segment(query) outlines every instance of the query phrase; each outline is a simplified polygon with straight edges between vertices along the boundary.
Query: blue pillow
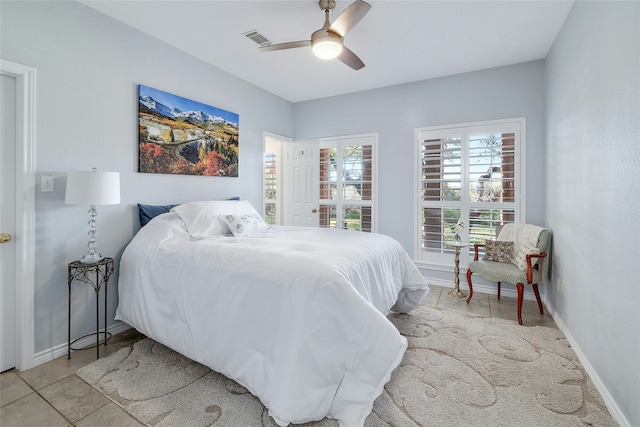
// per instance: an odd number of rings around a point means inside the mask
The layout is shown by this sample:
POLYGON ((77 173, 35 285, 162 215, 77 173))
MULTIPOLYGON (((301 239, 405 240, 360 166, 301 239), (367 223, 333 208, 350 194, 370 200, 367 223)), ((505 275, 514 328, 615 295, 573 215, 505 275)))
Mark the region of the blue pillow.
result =
MULTIPOLYGON (((174 207, 178 204, 170 205, 146 205, 138 203, 139 213, 139 219, 141 227, 145 225, 152 219, 156 216, 168 212, 174 207)), ((225 200, 240 200, 240 197, 234 197, 225 200)))
POLYGON ((169 212, 175 205, 146 205, 138 203, 140 225, 143 226, 147 224, 153 218, 158 215, 169 212))

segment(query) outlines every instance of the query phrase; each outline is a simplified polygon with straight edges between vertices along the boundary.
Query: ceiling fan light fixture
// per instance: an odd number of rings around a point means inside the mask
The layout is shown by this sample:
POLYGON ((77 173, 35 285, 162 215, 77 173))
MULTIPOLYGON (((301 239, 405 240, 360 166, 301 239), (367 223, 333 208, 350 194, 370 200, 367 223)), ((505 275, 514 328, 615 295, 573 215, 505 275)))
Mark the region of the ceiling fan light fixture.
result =
POLYGON ((319 30, 312 35, 312 52, 318 57, 325 60, 337 58, 343 50, 343 42, 341 37, 329 31, 323 30, 319 30))
POLYGON ((313 53, 319 58, 327 60, 336 58, 340 54, 342 50, 342 45, 333 40, 326 40, 314 44, 313 49, 313 53))
MULTIPOLYGON (((273 51, 311 46, 315 56, 327 60, 336 58, 354 70, 361 70, 365 65, 357 55, 344 45, 344 37, 368 12, 371 6, 363 0, 355 0, 331 23, 328 17, 335 6, 335 0, 319 0, 319 5, 325 16, 324 26, 311 34, 311 39, 274 44, 266 43, 260 46, 260 51, 273 51)), ((245 34, 259 43, 254 37, 257 32, 253 31, 245 34)))

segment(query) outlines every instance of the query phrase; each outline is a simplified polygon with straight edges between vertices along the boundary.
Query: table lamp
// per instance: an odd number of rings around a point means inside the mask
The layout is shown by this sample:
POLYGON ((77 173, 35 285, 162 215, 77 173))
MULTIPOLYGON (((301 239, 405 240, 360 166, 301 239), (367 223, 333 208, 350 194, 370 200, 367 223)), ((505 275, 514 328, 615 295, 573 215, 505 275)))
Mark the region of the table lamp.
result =
POLYGON ((94 263, 100 261, 104 258, 101 254, 96 251, 96 244, 95 240, 96 228, 96 218, 97 212, 96 205, 120 204, 120 181, 118 172, 97 172, 97 168, 93 168, 93 171, 69 171, 67 177, 65 203, 75 205, 90 205, 89 215, 90 219, 88 223, 90 227, 88 234, 90 239, 87 245, 89 250, 79 261, 83 263, 94 263))

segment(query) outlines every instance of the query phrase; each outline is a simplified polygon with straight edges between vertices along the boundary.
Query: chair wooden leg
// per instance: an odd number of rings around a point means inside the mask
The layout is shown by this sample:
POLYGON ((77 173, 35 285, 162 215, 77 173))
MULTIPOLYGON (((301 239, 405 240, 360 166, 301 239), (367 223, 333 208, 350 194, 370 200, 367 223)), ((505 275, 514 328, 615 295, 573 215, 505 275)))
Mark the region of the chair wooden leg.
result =
POLYGON ((517 312, 518 322, 521 326, 522 324, 522 309, 524 290, 524 286, 522 283, 518 283, 517 285, 516 283, 517 293, 517 312))
POLYGON ((496 282, 498 283, 497 292, 497 299, 500 300, 501 292, 501 282, 496 282))
POLYGON ((471 279, 472 271, 469 269, 468 269, 466 274, 468 286, 469 286, 469 294, 467 299, 466 300, 467 303, 469 303, 472 297, 473 293, 472 283, 471 279))
POLYGON ((542 304, 537 284, 532 284, 533 289, 535 294, 539 309, 539 311, 541 315, 544 314, 543 309, 543 304, 542 304))

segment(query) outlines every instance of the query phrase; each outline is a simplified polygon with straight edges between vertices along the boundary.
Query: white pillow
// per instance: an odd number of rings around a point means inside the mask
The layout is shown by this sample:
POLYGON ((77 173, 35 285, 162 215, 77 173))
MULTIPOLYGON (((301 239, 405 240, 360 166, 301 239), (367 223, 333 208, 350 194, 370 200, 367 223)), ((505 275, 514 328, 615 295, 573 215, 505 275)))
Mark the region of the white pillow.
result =
POLYGON ((248 215, 223 215, 221 216, 235 237, 243 237, 266 231, 268 227, 260 215, 256 214, 250 214, 248 215))
POLYGON ((224 201, 201 201, 185 203, 171 209, 172 212, 176 212, 182 219, 189 234, 194 237, 213 237, 230 233, 229 228, 220 215, 259 215, 253 206, 247 200, 226 200, 224 201))

